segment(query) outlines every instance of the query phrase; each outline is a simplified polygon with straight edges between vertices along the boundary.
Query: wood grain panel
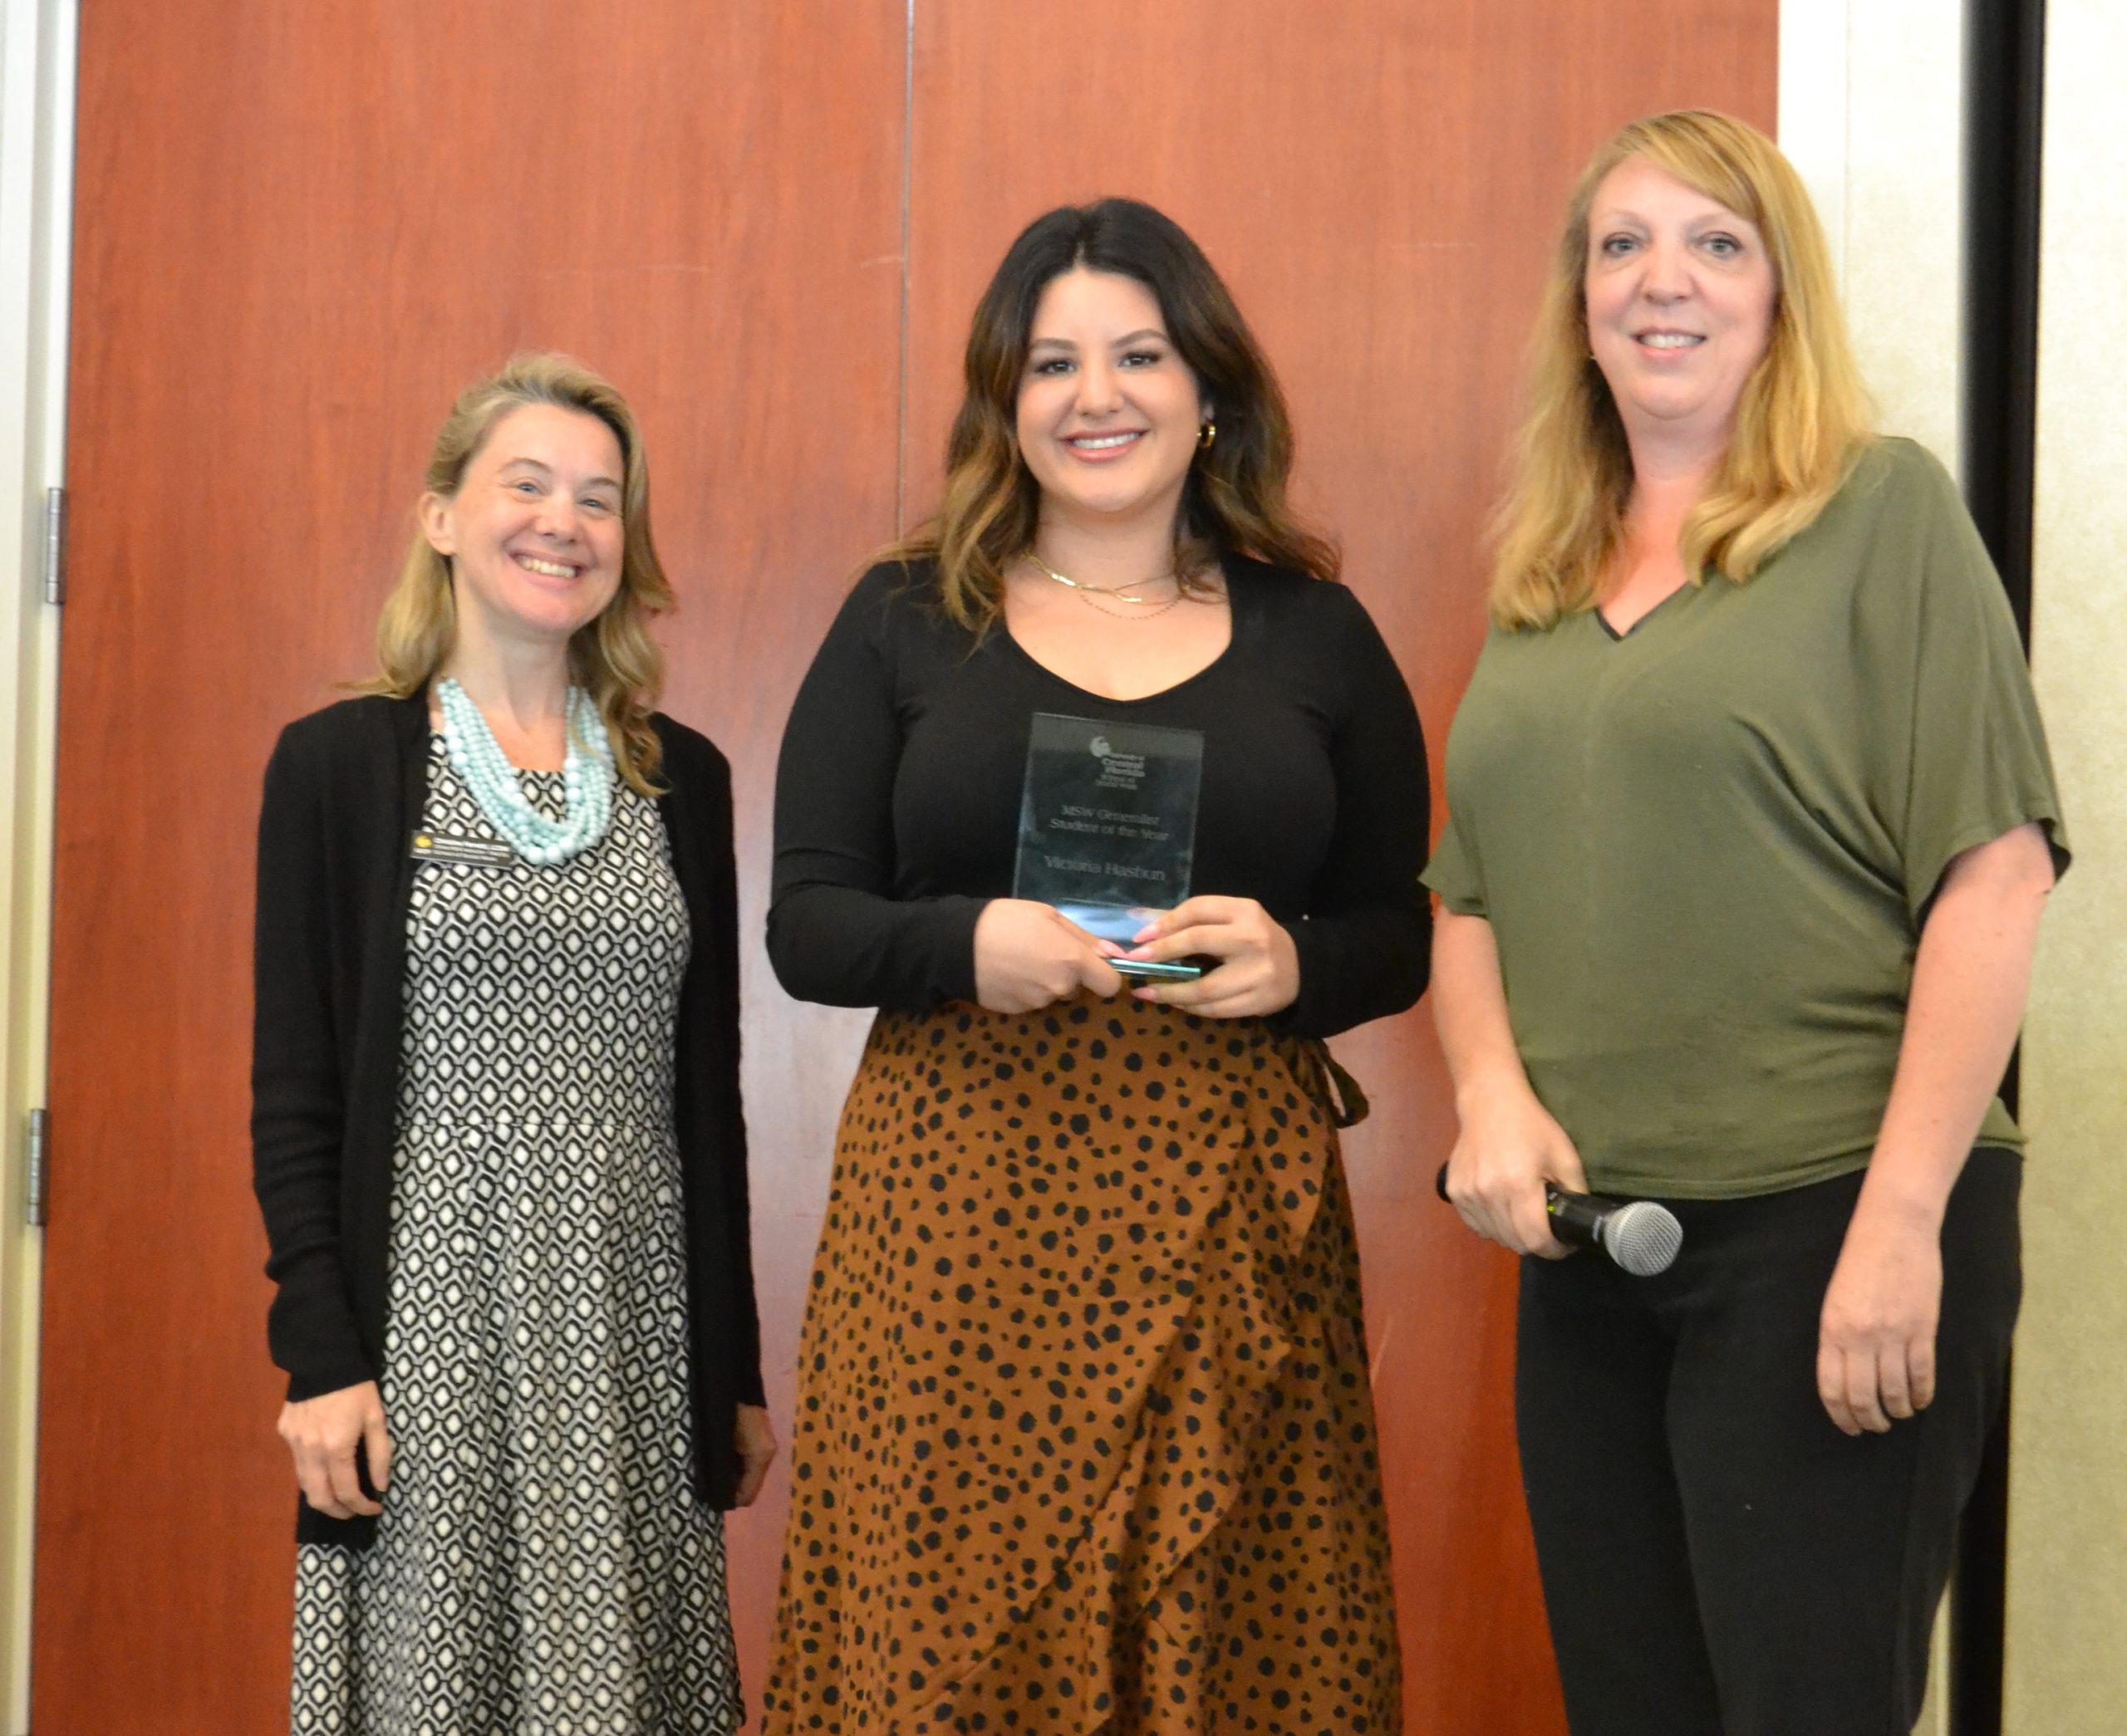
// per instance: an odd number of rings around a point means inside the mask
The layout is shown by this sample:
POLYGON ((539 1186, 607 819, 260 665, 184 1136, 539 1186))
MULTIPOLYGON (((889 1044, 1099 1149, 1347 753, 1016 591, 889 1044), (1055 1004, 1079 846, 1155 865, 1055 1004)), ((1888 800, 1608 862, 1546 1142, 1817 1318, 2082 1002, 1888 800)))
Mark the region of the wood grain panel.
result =
MULTIPOLYGON (((1350 578, 1395 649, 1417 695, 1436 758, 1482 634, 1478 536, 1512 418, 1521 350, 1566 187, 1596 142, 1634 115, 1682 105, 1726 107, 1770 129, 1774 115, 1775 0, 1686 0, 1654 15, 1623 0, 1176 0, 1126 11, 1054 0, 921 0, 915 14, 907 510, 920 514, 934 493, 969 312, 1011 236, 1044 208, 1113 193, 1149 199, 1186 226, 1218 264, 1282 373, 1300 431, 1302 499, 1343 539, 1350 578)), ((1407 1670, 1407 1729, 1436 1736, 1547 1736, 1562 1729, 1511 1444, 1511 1262, 1465 1236, 1432 1196, 1432 1174, 1452 1142, 1452 1111, 1428 1019, 1421 1013, 1370 1027, 1338 1046, 1373 1096, 1373 1117, 1347 1142, 1366 1264, 1407 1670)))
MULTIPOLYGON (((34 1720, 41 1736, 284 1730, 293 1489, 272 1424, 280 1390, 263 1351, 263 1241, 248 1189, 248 921, 258 779, 276 728, 367 669, 371 624, 402 548, 429 439, 458 385, 519 346, 560 346, 591 360, 630 393, 646 429, 662 550, 680 593, 668 707, 720 741, 737 767, 746 929, 757 937, 764 901, 768 791, 783 712, 857 555, 892 532, 896 467, 905 11, 901 0, 805 0, 700 7, 667 0, 266 7, 232 0, 113 0, 83 9, 69 472, 75 517, 62 697, 52 1086, 58 1169, 46 1263, 34 1720)), ((772 1371, 787 1371, 824 1181, 833 1110, 852 1048, 849 1022, 796 1010, 774 988, 755 944, 746 963, 757 1214, 772 1371)), ((733 1596, 749 1678, 757 1685, 781 1534, 779 1495, 733 1525, 733 1596)))

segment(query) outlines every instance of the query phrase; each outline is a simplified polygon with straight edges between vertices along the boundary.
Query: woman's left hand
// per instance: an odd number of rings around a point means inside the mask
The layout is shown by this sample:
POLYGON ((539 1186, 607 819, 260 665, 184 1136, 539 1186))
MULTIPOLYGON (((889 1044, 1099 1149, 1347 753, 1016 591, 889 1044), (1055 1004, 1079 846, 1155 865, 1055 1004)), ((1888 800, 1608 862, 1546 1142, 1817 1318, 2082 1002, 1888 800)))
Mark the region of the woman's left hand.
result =
POLYGON ((1200 895, 1157 916, 1133 937, 1137 944, 1123 958, 1165 963, 1199 954, 1214 957, 1221 963, 1196 981, 1143 983, 1132 989, 1137 998, 1212 1018, 1260 1017, 1280 1011, 1295 1001, 1300 987, 1296 949, 1290 934, 1253 899, 1200 895))
POLYGON ((734 1508, 750 1505, 760 1492, 777 1450, 777 1443, 768 1410, 763 1407, 743 1405, 737 1407, 734 1423, 734 1442, 740 1469, 734 1499, 734 1508))
POLYGON ((1938 1228, 1922 1217, 1894 1219, 1869 1211, 1864 1203, 1850 1222, 1821 1310, 1817 1373, 1819 1395, 1832 1421, 1848 1435, 1888 1432, 1893 1421, 1909 1419, 1933 1400, 1935 1385, 1935 1347, 1943 1279, 1938 1228))

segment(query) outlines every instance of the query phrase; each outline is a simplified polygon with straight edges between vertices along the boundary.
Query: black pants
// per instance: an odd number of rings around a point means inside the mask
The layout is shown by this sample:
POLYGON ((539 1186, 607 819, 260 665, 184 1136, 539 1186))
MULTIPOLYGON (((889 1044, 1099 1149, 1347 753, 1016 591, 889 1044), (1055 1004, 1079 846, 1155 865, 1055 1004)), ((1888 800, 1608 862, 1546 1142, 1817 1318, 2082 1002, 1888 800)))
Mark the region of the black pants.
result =
POLYGON ((2001 1405, 2010 1340, 2020 1298, 2017 1154, 1984 1147, 1973 1154, 1948 1203, 1942 1237, 1945 1273, 1934 1403, 1885 1435, 1845 1436, 1829 1420, 1815 1390, 1819 1312, 1863 1178, 1859 1174, 1774 1195, 1721 1202, 1670 1202, 1686 1232, 1682 1253, 1668 1273, 1637 1280, 1594 1253, 1521 1263, 1516 1390, 1518 1442, 1546 1606, 1573 1736, 1908 1736, 1924 1691, 1930 1631, 1987 1432, 2001 1405))

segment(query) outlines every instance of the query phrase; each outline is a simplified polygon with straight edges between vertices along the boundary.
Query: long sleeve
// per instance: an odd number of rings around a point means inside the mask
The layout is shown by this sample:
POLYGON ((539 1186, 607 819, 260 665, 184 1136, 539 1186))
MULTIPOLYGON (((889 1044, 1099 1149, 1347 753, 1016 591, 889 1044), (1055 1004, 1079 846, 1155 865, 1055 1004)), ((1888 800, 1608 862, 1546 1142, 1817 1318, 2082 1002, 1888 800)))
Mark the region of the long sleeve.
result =
POLYGON ((1354 597, 1343 592, 1343 620, 1332 668, 1344 711, 1331 748, 1337 816, 1330 847, 1306 918, 1290 926, 1299 964, 1300 993, 1283 1022, 1299 1034, 1326 1037, 1410 1007, 1423 992, 1429 976, 1431 936, 1429 903, 1419 880, 1430 830, 1427 763, 1421 727, 1407 684, 1378 630, 1354 597))
POLYGON ((710 860, 714 960, 713 1008, 715 1037, 715 1094, 725 1217, 732 1246, 729 1310, 734 1340, 735 1395, 741 1404, 766 1404, 761 1368, 759 1319, 750 1239, 747 1138, 740 1086, 740 979, 738 905, 729 767, 720 754, 713 754, 715 786, 708 798, 718 822, 716 840, 710 860))
POLYGON ((288 1397, 297 1400, 376 1378, 361 1349, 342 1250, 339 1189, 348 1103, 335 1031, 331 898, 322 781, 292 731, 283 733, 266 772, 259 825, 255 936, 252 1128, 254 1184, 270 1245, 266 1273, 277 1288, 268 1317, 273 1360, 290 1376, 288 1397))
POLYGON ((770 960, 784 988, 798 998, 828 1004, 916 1011, 975 995, 973 934, 985 899, 970 896, 896 897, 893 799, 904 739, 895 703, 885 585, 877 572, 855 590, 825 640, 796 697, 779 760, 774 812, 775 853, 767 941, 770 960))

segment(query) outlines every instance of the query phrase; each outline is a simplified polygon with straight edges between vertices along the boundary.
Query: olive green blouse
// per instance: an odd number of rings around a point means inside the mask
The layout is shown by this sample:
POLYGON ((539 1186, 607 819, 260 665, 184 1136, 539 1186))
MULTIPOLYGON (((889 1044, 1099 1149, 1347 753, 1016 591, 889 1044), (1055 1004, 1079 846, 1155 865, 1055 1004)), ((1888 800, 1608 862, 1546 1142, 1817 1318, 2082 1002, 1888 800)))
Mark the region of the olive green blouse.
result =
MULTIPOLYGON (((1596 1190, 1687 1198, 1743 1197, 1820 1180, 1866 1165, 1897 1062, 1918 938, 1938 881, 1953 856, 2033 820, 2044 826, 2060 869, 2068 858, 2052 773, 2016 631, 2003 591, 1951 481, 1934 459, 1908 440, 1877 441, 1820 517, 1738 586, 1717 574, 1677 592, 1620 637, 1593 611, 1544 630, 1491 633, 1446 744, 1447 826, 1423 877, 1451 910, 1488 919, 1497 943, 1511 1027, 1535 1093, 1574 1139, 1596 1190)), ((1982 1141, 2020 1146, 2022 1138, 1998 1100, 1987 1111, 1982 1141)))

